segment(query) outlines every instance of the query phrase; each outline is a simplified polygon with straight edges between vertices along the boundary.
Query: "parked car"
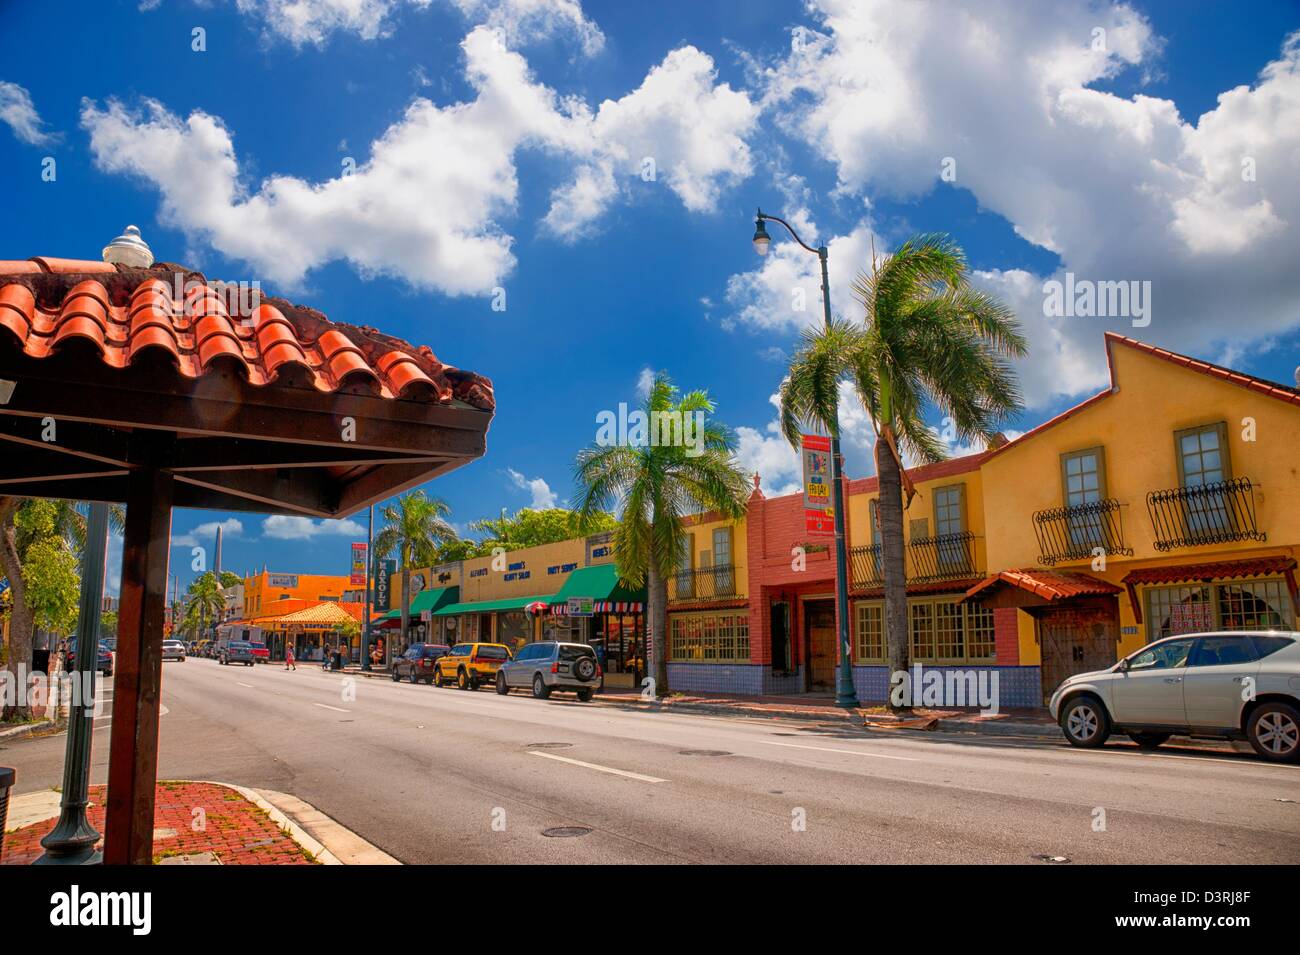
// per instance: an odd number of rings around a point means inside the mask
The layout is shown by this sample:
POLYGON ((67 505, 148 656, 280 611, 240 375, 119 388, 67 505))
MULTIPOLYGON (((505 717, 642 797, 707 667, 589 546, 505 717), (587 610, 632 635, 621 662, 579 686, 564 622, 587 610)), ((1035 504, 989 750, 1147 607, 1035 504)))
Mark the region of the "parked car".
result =
POLYGON ((492 683, 499 667, 510 659, 510 649, 503 644, 485 643, 462 643, 451 648, 450 652, 434 662, 434 682, 439 686, 444 686, 453 679, 458 688, 477 690, 482 683, 492 683))
POLYGON ((219 664, 226 665, 237 663, 242 663, 248 666, 253 666, 255 661, 252 649, 252 644, 246 641, 229 641, 221 646, 217 657, 219 664))
POLYGON ((269 650, 264 644, 254 643, 250 643, 251 651, 253 655, 255 663, 268 663, 270 658, 269 650))
POLYGON ((435 662, 450 652, 451 647, 440 644, 417 643, 410 646, 404 654, 393 661, 391 677, 395 683, 406 677, 413 683, 422 682, 433 683, 435 662))
POLYGON ((499 694, 507 695, 512 687, 530 687, 534 697, 545 700, 553 690, 574 691, 581 702, 589 702, 601 683, 602 671, 593 648, 587 644, 547 641, 525 645, 514 658, 501 666, 496 673, 496 689, 499 694))
POLYGON ((162 646, 162 657, 163 661, 170 660, 178 660, 181 662, 185 662, 187 655, 184 643, 178 640, 164 640, 162 646))
MULTIPOLYGON (((115 655, 102 640, 97 646, 96 671, 108 676, 113 675, 115 655)), ((75 638, 67 641, 63 662, 63 669, 67 672, 71 672, 75 667, 76 648, 77 642, 75 638)))
POLYGON ((1049 707, 1071 745, 1099 748, 1113 732, 1128 734, 1141 748, 1156 748, 1175 735, 1247 740, 1259 756, 1277 762, 1300 762, 1300 634, 1293 632, 1245 632, 1239 631, 1181 635, 1156 641, 1105 670, 1073 675, 1056 688, 1049 707))

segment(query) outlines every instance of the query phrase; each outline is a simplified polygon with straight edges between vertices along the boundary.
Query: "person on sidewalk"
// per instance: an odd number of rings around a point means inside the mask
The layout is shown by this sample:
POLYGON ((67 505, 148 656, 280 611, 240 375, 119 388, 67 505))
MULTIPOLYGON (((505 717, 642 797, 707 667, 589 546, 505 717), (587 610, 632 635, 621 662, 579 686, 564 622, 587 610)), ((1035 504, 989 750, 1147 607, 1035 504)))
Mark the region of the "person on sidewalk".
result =
POLYGON ((296 670, 296 664, 292 645, 286 644, 285 654, 285 670, 296 670))

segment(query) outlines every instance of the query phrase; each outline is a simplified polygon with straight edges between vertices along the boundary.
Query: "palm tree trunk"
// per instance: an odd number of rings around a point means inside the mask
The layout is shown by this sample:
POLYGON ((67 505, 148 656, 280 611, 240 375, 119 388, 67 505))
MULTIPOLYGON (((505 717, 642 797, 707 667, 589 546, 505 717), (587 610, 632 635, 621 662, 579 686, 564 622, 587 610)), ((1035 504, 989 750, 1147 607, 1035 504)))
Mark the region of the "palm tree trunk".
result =
MULTIPOLYGON (((879 486, 878 512, 881 534, 881 564, 884 582, 884 627, 892 690, 894 674, 907 672, 909 664, 908 612, 906 588, 906 559, 904 543, 901 475, 898 463, 882 436, 875 442, 875 455, 879 486)), ((896 706, 891 694, 886 703, 891 711, 906 711, 909 707, 896 706)))
POLYGON ((669 689, 667 658, 667 580, 660 573, 653 557, 648 568, 647 582, 648 614, 654 673, 654 694, 661 698, 667 696, 669 689))
POLYGON ((30 676, 34 627, 33 615, 26 602, 25 585, 21 571, 21 562, 18 554, 14 514, 22 499, 7 497, 0 499, 0 567, 9 581, 12 603, 10 615, 9 642, 6 667, 11 674, 15 691, 14 706, 4 706, 0 716, 1 720, 25 720, 31 718, 31 709, 28 704, 27 685, 18 678, 30 676))

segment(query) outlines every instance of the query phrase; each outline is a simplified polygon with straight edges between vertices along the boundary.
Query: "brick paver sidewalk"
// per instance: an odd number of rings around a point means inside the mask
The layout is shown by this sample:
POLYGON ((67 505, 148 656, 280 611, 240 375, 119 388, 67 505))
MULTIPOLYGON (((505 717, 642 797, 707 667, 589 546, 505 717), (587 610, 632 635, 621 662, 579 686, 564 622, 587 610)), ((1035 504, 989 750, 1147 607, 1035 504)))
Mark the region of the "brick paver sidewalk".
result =
MULTIPOLYGON (((166 857, 212 852, 222 865, 300 865, 314 862, 306 852, 260 808, 235 790, 217 784, 194 782, 159 782, 156 789, 154 855, 155 863, 166 857)), ((44 852, 38 842, 54 827, 55 819, 48 819, 4 834, 3 864, 30 864, 44 852)), ((91 804, 88 814, 91 824, 102 833, 105 825, 105 786, 92 786, 89 793, 91 804)))

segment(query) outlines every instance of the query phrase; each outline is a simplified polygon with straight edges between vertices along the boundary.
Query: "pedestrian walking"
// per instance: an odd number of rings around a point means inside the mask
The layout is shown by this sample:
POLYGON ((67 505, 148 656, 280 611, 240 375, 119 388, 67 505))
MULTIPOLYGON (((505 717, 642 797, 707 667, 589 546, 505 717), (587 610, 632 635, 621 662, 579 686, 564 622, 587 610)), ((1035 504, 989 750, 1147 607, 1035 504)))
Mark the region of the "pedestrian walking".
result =
POLYGON ((296 670, 296 664, 292 645, 286 644, 285 669, 288 670, 296 670))

